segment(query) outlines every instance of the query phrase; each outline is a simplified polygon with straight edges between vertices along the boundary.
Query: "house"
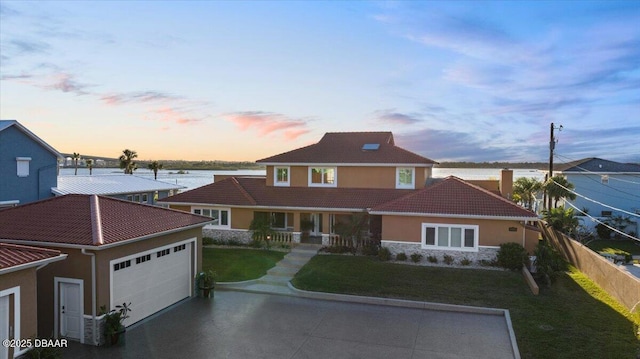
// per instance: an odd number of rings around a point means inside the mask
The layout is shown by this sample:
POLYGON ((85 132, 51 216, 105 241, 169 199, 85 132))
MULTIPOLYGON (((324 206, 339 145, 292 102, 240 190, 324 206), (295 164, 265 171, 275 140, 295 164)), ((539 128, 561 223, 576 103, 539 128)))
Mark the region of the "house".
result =
POLYGON ((73 194, 56 197, 6 209, 0 211, 0 242, 49 248, 66 253, 67 260, 49 264, 37 271, 38 337, 63 337, 98 346, 102 341, 100 308, 113 309, 118 303, 131 303, 130 317, 124 323, 128 326, 194 294, 193 278, 201 268, 201 244, 202 228, 211 219, 160 207, 140 204, 102 196, 73 194))
MULTIPOLYGON (((537 238, 523 222, 538 220, 536 215, 517 206, 501 196, 481 187, 453 178, 440 181, 431 177, 434 161, 396 146, 392 132, 354 132, 350 133, 326 133, 318 143, 257 161, 266 166, 266 178, 232 177, 161 200, 172 208, 211 217, 213 221, 204 228, 204 235, 222 239, 250 240, 252 232, 248 230, 252 221, 260 217, 268 217, 280 236, 289 236, 292 242, 300 242, 304 223, 311 223, 310 236, 319 238, 325 246, 336 242, 335 224, 349 221, 353 214, 368 213, 370 236, 382 240, 382 244, 395 250, 401 247, 397 242, 404 242, 406 248, 442 253, 451 252, 468 254, 471 259, 495 256, 497 244, 510 241, 526 244, 530 250, 536 244, 529 244, 525 238, 537 238), (423 223, 441 223, 441 233, 447 228, 442 224, 468 225, 475 229, 472 247, 448 247, 426 243, 423 223), (408 205, 415 201, 429 203, 435 200, 446 202, 448 196, 459 190, 465 196, 455 193, 450 206, 414 207, 408 205), (499 207, 500 211, 488 213, 484 206, 499 207), (471 206, 466 196, 471 196, 475 202, 471 206), (451 205, 461 211, 448 211, 451 205)), ((511 193, 512 178, 492 185, 507 196, 511 193)))
POLYGON ((575 200, 568 201, 574 206, 596 217, 610 217, 614 214, 621 215, 613 207, 629 212, 640 214, 640 165, 636 164, 622 163, 596 158, 587 158, 571 162, 561 165, 555 166, 554 175, 562 175, 575 186, 574 191, 583 196, 577 196, 575 200))
POLYGON ((185 187, 180 185, 168 183, 134 175, 114 174, 107 174, 103 175, 89 175, 59 176, 57 187, 50 189, 55 196, 69 194, 89 194, 102 195, 140 203, 151 204, 156 204, 157 199, 162 199, 174 194, 185 187))
POLYGON ((17 121, 13 120, 0 120, 0 173, 2 177, 0 184, 0 207, 21 204, 51 197, 51 188, 57 186, 58 159, 64 158, 61 154, 17 121))
MULTIPOLYGON (((57 250, 32 247, 20 245, 0 243, 0 339, 12 339, 20 342, 21 339, 29 339, 37 336, 37 271, 47 265, 64 259, 68 256, 57 250)), ((29 348, 25 347, 15 348, 2 345, 0 349, 0 358, 16 358, 25 353, 29 348)))

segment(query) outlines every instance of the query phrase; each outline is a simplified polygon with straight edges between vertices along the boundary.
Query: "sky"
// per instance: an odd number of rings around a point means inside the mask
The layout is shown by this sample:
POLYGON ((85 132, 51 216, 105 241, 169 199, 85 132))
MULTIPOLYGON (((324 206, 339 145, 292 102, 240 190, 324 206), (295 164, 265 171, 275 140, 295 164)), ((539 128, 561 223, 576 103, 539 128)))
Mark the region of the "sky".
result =
POLYGON ((563 129, 555 129, 557 163, 592 157, 624 162, 640 162, 640 1, 475 1, 376 2, 358 1, 249 1, 0 1, 0 119, 16 119, 60 152, 117 158, 125 148, 137 151, 140 159, 154 160, 167 159, 253 161, 317 142, 325 132, 368 131, 392 131, 397 145, 439 162, 450 161, 548 161, 551 123, 563 129))

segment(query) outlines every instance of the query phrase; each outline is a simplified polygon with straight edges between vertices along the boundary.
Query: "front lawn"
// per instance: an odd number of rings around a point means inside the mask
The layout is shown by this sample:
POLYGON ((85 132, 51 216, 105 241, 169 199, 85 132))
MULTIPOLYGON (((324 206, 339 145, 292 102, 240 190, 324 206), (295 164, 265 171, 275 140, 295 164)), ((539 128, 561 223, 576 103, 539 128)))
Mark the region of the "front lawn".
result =
POLYGON ((640 245, 638 245, 636 241, 632 240, 595 240, 586 244, 589 248, 596 252, 603 252, 612 254, 631 255, 640 255, 640 245))
POLYGON ((294 278, 292 282, 295 287, 306 290, 404 299, 509 309, 522 358, 635 358, 640 351, 640 346, 636 335, 640 319, 629 312, 575 268, 560 276, 557 282, 549 289, 543 288, 539 296, 533 295, 519 272, 411 266, 378 261, 368 257, 323 255, 314 257, 294 278))
POLYGON ((231 282, 242 281, 260 278, 288 253, 277 251, 244 249, 228 248, 203 248, 203 270, 213 269, 218 274, 217 281, 222 282, 231 282))

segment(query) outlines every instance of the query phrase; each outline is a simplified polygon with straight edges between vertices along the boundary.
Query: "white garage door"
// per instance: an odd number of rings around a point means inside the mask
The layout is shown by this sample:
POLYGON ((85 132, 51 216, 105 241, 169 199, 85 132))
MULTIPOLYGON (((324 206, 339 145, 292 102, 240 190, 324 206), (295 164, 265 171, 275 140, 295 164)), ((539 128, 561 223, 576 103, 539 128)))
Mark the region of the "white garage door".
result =
POLYGON ((192 242, 184 244, 162 247, 134 255, 111 261, 112 271, 112 310, 117 304, 131 303, 129 317, 125 322, 126 327, 151 315, 185 298, 190 296, 192 278, 191 274, 192 262, 192 242))

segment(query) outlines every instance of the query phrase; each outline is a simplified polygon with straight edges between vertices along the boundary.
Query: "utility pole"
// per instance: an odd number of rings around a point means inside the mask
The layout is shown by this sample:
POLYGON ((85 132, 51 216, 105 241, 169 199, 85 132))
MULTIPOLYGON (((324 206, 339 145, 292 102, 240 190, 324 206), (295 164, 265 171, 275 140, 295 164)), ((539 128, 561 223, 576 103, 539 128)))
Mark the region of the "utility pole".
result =
MULTIPOLYGON (((547 180, 551 180, 553 176, 553 152, 555 148, 556 140, 554 136, 554 129, 557 128, 561 131, 563 127, 561 124, 559 127, 554 127, 554 123, 550 123, 550 138, 549 147, 550 151, 549 158, 549 171, 547 180)), ((552 204, 552 197, 545 192, 545 196, 547 200, 547 210, 551 210, 552 204)))

